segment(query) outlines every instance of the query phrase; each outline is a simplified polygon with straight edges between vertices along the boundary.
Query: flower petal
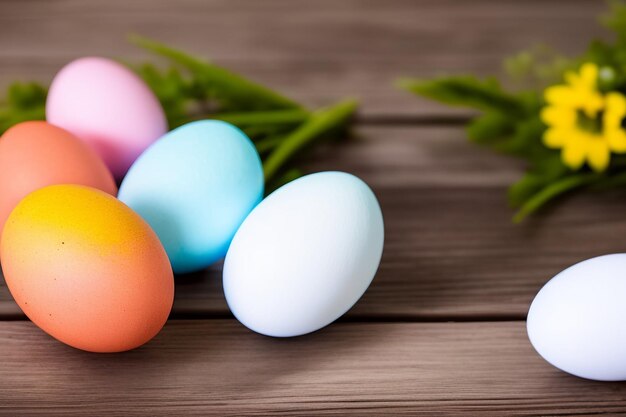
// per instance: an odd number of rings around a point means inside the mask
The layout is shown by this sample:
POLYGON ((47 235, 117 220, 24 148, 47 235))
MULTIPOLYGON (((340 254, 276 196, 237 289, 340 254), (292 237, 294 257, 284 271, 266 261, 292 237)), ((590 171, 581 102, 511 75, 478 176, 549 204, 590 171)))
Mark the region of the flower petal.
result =
POLYGON ((597 84, 598 74, 599 71, 597 66, 593 63, 586 63, 582 65, 580 70, 579 81, 586 86, 591 89, 595 89, 597 84))
POLYGON ((565 127, 571 127, 575 126, 576 120, 576 111, 572 108, 552 106, 549 106, 544 108, 541 112, 541 118, 543 122, 550 126, 565 127))
POLYGON ((605 171, 609 164, 610 155, 610 151, 607 142, 603 140, 597 139, 593 139, 588 142, 587 147, 587 157, 589 164, 594 171, 599 172, 605 171))
POLYGON ((606 111, 622 115, 626 115, 626 97, 619 93, 615 92, 611 92, 606 95, 606 111))
POLYGON ((616 129, 614 130, 605 131, 604 135, 607 142, 611 151, 618 153, 626 153, 626 132, 621 129, 616 129))
POLYGON ((579 169, 583 164, 585 160, 587 150, 585 141, 579 140, 569 140, 563 148, 561 155, 562 160, 565 165, 575 170, 579 169))
POLYGON ((543 142, 546 147, 555 149, 563 147, 566 142, 569 136, 569 130, 561 128, 548 128, 544 133, 543 138, 543 142))
POLYGON ((626 115, 626 99, 621 93, 612 92, 608 94, 607 93, 605 102, 606 104, 605 111, 603 119, 603 123, 606 128, 619 128, 623 119, 626 115))
POLYGON ((546 88, 544 92, 544 97, 546 101, 550 104, 554 105, 574 107, 577 105, 577 98, 576 91, 569 86, 561 85, 557 85, 550 87, 546 88))

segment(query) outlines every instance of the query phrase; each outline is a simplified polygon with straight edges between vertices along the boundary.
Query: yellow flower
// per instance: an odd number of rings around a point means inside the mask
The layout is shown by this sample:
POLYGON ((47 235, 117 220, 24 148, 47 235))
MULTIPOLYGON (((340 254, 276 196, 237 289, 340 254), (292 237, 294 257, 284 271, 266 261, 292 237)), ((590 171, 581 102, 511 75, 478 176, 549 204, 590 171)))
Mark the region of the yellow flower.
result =
POLYGON ((561 155, 564 164, 573 169, 579 169, 586 161, 594 171, 601 172, 608 167, 611 153, 626 153, 626 133, 622 127, 622 121, 626 116, 626 98, 618 92, 601 93, 597 87, 599 69, 595 64, 586 63, 581 68, 579 73, 569 72, 564 76, 567 84, 548 87, 543 94, 548 105, 541 111, 541 119, 549 126, 543 137, 544 144, 549 148, 562 149, 561 155))

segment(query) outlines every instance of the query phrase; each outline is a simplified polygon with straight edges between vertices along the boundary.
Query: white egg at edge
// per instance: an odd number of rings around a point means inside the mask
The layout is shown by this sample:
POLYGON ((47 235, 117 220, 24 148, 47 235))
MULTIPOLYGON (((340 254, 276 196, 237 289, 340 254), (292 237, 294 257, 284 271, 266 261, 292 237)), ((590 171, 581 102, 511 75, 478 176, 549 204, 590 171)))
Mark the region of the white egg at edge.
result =
POLYGON ((559 273, 542 288, 533 301, 528 314, 527 329, 531 344, 544 359, 561 370, 583 378, 607 381, 626 380, 626 254, 614 254, 593 258, 574 265, 559 273))

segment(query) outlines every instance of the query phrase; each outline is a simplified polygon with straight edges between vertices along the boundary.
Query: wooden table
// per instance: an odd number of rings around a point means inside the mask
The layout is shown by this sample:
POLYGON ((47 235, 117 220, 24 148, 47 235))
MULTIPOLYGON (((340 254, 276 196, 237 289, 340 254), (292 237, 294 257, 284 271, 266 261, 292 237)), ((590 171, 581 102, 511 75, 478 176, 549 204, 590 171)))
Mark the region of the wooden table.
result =
POLYGON ((133 59, 145 57, 123 40, 126 33, 135 32, 183 47, 269 85, 311 106, 325 105, 345 96, 357 96, 362 102, 353 138, 321 150, 307 160, 307 171, 340 169, 358 174, 373 187, 383 206, 387 239, 381 267, 371 287, 359 303, 337 323, 308 336, 284 340, 258 336, 235 321, 225 306, 218 268, 177 279, 175 304, 171 319, 156 339, 142 348, 122 354, 97 355, 74 350, 51 339, 23 317, 4 285, 0 283, 0 415, 137 415, 352 414, 361 416, 401 413, 432 415, 588 415, 626 412, 626 384, 585 381, 556 370, 541 359, 528 343, 524 321, 530 301, 545 281, 578 260, 626 249, 626 192, 577 196, 520 226, 513 225, 505 197, 506 186, 521 174, 522 165, 466 143, 462 126, 469 113, 438 106, 393 88, 394 79, 403 76, 430 76, 442 73, 498 73, 502 57, 542 41, 573 54, 583 49, 589 36, 607 36, 594 22, 605 3, 588 1, 500 0, 289 1, 113 0, 90 2, 76 0, 38 1, 0 0, 0 85, 16 78, 47 80, 66 62, 78 56, 95 54, 133 59))

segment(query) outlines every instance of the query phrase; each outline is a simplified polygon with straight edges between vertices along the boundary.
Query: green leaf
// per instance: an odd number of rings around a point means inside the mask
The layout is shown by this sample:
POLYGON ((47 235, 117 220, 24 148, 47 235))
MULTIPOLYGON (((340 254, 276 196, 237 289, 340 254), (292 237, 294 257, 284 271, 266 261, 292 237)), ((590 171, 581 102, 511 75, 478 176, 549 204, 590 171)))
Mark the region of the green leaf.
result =
POLYGON ((542 188, 553 182, 557 181, 567 175, 571 175, 571 171, 562 163, 560 153, 554 152, 549 156, 532 160, 532 165, 526 174, 517 182, 512 185, 508 191, 508 199, 512 207, 520 207, 542 188))
POLYGON ((38 83, 23 83, 15 82, 8 87, 6 97, 0 105, 0 133, 2 133, 14 125, 21 122, 31 120, 45 120, 45 106, 47 89, 38 83))
POLYGON ((560 180, 550 183, 537 192, 530 198, 526 202, 518 211, 513 218, 514 223, 519 223, 524 220, 527 216, 537 211, 547 203, 552 200, 566 193, 578 188, 589 185, 599 180, 598 174, 586 173, 584 174, 570 175, 560 180))
POLYGON ((524 109, 518 98, 503 91, 497 81, 492 78, 480 80, 472 76, 439 77, 431 80, 400 80, 397 85, 413 93, 448 105, 469 107, 485 111, 497 111, 514 115, 524 114, 524 109))
POLYGON ((6 101, 8 105, 17 109, 27 109, 38 106, 45 105, 47 90, 46 88, 37 83, 21 83, 17 82, 12 84, 8 87, 6 101))
POLYGON ((541 140, 545 127, 538 116, 527 118, 515 117, 496 111, 489 111, 475 118, 469 123, 467 128, 468 138, 473 142, 490 148, 498 152, 520 157, 531 160, 552 156, 556 152, 545 147, 541 140))
POLYGON ((502 152, 524 158, 531 161, 535 161, 558 154, 558 151, 547 148, 542 141, 542 137, 545 130, 545 126, 538 116, 521 120, 516 123, 515 132, 510 141, 504 143, 496 149, 502 152))
POLYGON ((514 122, 506 115, 500 112, 490 111, 473 119, 467 126, 467 133, 470 140, 478 144, 485 145, 491 145, 513 134, 515 129, 514 122))
POLYGON ((541 189, 550 181, 543 176, 535 173, 530 172, 525 174, 521 179, 509 187, 508 196, 509 204, 513 207, 520 207, 531 197, 537 193, 541 189))
POLYGON ((215 97, 225 108, 236 108, 240 110, 261 110, 302 108, 299 104, 259 84, 253 82, 229 70, 191 56, 163 44, 138 36, 132 36, 130 41, 138 46, 166 58, 191 72, 194 77, 194 86, 193 91, 202 91, 205 97, 215 97))
POLYGON ((36 120, 45 120, 45 105, 38 105, 28 109, 23 109, 19 111, 15 111, 14 109, 0 109, 0 134, 4 132, 14 125, 25 121, 36 120))

